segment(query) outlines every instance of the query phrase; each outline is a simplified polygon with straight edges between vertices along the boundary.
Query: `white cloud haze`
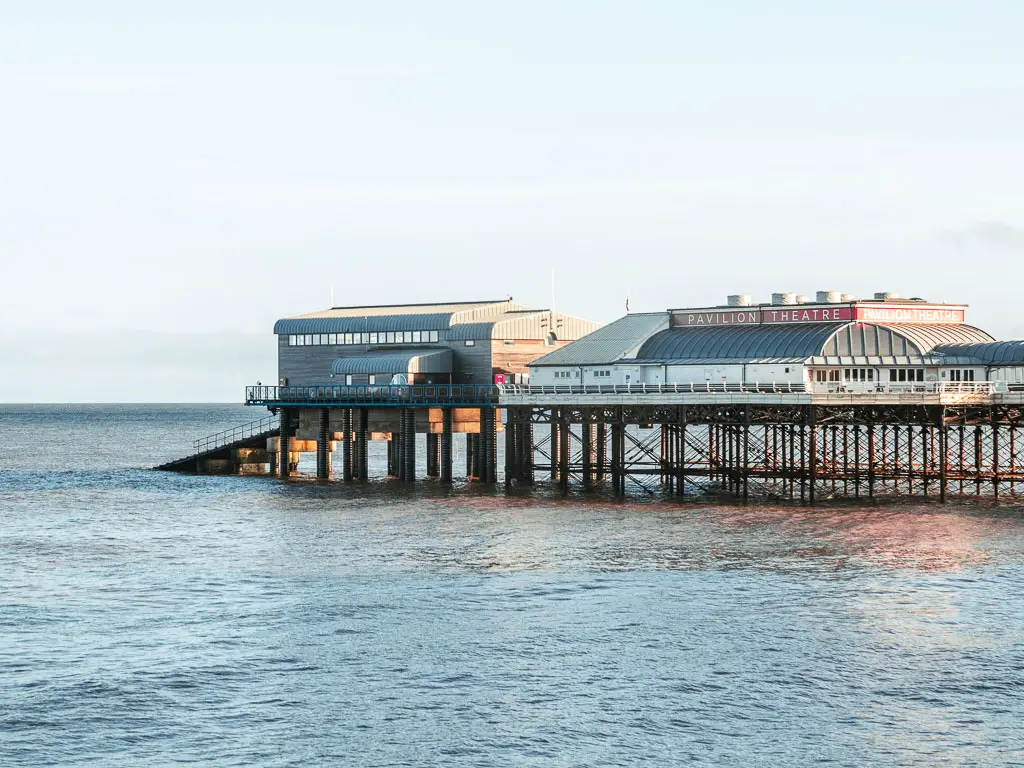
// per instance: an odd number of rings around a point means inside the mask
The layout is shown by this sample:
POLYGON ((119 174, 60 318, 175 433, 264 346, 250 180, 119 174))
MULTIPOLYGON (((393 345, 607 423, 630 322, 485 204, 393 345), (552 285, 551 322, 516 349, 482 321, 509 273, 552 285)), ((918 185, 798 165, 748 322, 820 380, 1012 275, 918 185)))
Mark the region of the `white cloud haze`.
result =
POLYGON ((8 118, 0 123, 0 252, 5 290, 0 310, 1 400, 239 400, 239 384, 272 377, 274 318, 325 306, 333 282, 338 304, 514 297, 525 302, 548 304, 550 269, 556 269, 558 309, 604 321, 620 315, 627 285, 634 311, 716 302, 727 294, 834 288, 863 295, 883 289, 972 304, 968 319, 1001 336, 1024 336, 1016 295, 1024 227, 1024 52, 1017 35, 1024 8, 1015 2, 945 3, 665 3, 522 3, 510 8, 458 2, 373 4, 180 3, 162 10, 118 2, 25 4, 0 10, 0 92, 8 118), (71 377, 67 355, 111 337, 122 339, 94 355, 76 353, 71 377))

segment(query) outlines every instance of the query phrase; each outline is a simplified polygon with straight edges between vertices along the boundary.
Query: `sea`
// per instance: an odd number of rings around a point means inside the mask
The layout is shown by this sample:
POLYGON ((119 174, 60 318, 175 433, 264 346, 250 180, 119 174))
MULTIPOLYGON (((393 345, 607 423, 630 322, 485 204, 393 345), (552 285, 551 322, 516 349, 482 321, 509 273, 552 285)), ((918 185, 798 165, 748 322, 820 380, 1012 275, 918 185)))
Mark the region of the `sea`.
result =
MULTIPOLYGON (((1 405, 0 410, 0 766, 803 766, 1024 766, 1024 510, 1016 504, 895 503, 814 508, 635 495, 624 501, 539 486, 529 490, 376 481, 363 485, 245 476, 193 476, 151 471, 151 466, 189 453, 193 439, 264 415, 233 405, 1 405)), ((383 456, 375 445, 370 472, 384 475, 383 456)))

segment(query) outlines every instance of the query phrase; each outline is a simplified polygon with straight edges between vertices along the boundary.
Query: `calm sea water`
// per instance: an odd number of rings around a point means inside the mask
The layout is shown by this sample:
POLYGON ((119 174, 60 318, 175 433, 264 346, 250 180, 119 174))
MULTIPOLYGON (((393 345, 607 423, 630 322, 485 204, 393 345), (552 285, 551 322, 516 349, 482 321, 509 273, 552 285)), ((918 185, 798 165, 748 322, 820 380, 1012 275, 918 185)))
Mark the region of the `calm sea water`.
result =
POLYGON ((908 506, 817 510, 588 501, 544 491, 509 498, 499 491, 453 493, 424 482, 411 492, 382 481, 362 488, 257 478, 178 476, 140 468, 186 453, 192 438, 257 417, 253 411, 229 406, 0 406, 0 765, 423 766, 811 765, 1024 765, 1024 516, 1018 507, 908 506))

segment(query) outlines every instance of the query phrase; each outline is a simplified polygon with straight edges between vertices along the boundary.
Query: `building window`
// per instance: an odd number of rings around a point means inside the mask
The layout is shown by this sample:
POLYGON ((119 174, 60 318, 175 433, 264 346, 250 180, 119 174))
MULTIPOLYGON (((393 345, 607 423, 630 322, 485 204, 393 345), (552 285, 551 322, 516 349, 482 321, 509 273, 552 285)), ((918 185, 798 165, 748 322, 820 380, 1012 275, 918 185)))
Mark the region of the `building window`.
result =
POLYGON ((859 382, 869 382, 874 381, 874 369, 844 369, 844 378, 846 381, 859 382))
POLYGON ((430 332, 430 342, 439 342, 439 333, 436 329, 430 332))
POLYGON ((347 374, 349 375, 346 375, 346 385, 352 385, 353 381, 353 377, 351 374, 347 374))
POLYGON ((421 331, 412 331, 412 343, 421 343, 421 331))
POLYGON ((907 382, 924 382, 924 369, 890 369, 890 382, 896 382, 900 383, 907 382))
POLYGON ((290 346, 294 346, 297 344, 296 337, 295 335, 289 335, 288 338, 288 345, 290 346))
POLYGON ((305 345, 310 347, 313 343, 312 339, 312 335, 305 335, 305 345))
POLYGON ((474 346, 475 344, 475 340, 470 339, 466 339, 468 340, 465 340, 465 346, 469 347, 470 346, 474 346))
POLYGON ((955 369, 950 371, 950 380, 956 382, 971 382, 975 381, 975 373, 974 369, 955 369))
POLYGON ((378 334, 376 333, 370 333, 369 336, 369 343, 372 345, 376 345, 378 342, 378 334))

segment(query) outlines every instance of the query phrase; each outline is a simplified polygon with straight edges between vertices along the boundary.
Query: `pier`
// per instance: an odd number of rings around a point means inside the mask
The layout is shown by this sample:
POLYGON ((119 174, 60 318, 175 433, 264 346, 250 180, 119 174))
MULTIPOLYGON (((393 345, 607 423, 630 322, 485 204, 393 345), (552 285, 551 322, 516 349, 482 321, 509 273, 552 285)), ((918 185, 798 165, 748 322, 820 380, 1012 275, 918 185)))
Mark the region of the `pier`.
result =
POLYGON ((273 418, 197 442, 195 455, 160 468, 190 471, 260 473, 294 477, 303 454, 315 455, 315 478, 357 483, 371 479, 367 448, 375 441, 386 442, 386 467, 377 474, 405 483, 421 480, 529 486, 546 483, 565 492, 599 490, 618 496, 726 494, 742 501, 758 498, 813 504, 832 499, 1015 497, 1024 482, 1024 450, 1018 433, 1024 421, 1024 342, 999 341, 965 321, 965 305, 935 304, 885 293, 864 300, 833 292, 819 292, 815 301, 789 293, 773 294, 771 304, 752 304, 748 296, 730 296, 727 305, 627 315, 604 327, 571 316, 503 301, 333 309, 278 321, 279 384, 246 388, 245 404, 270 409, 273 418), (416 457, 426 455, 425 473, 418 473, 416 457))

